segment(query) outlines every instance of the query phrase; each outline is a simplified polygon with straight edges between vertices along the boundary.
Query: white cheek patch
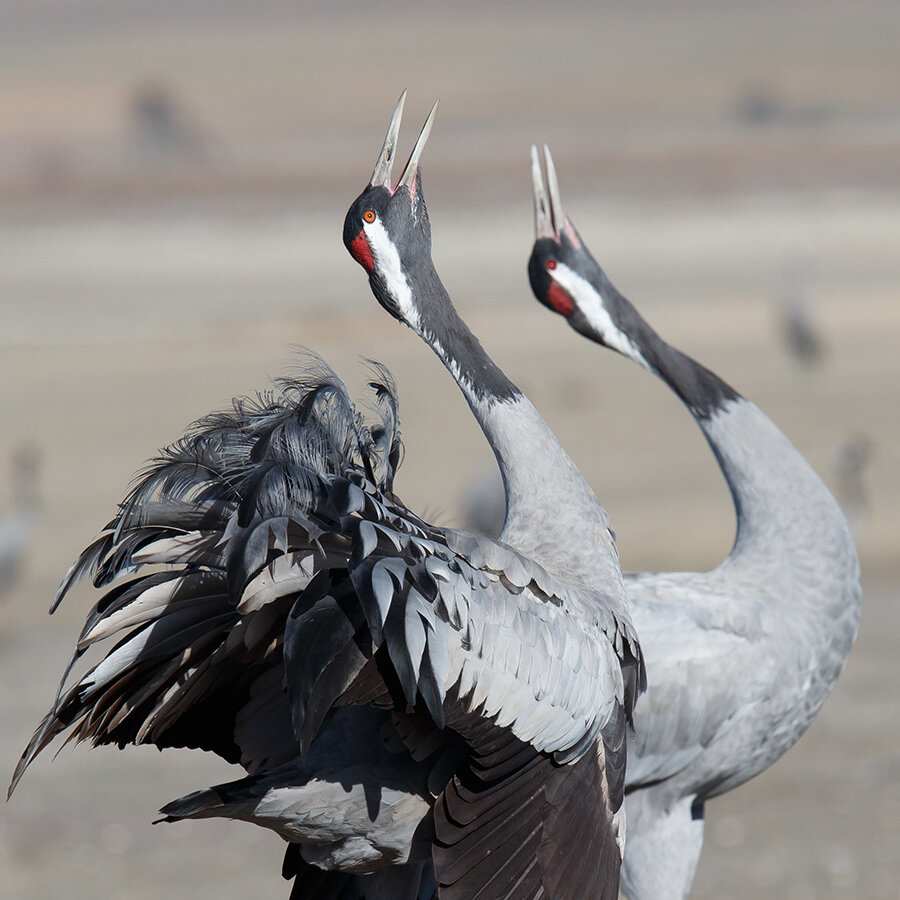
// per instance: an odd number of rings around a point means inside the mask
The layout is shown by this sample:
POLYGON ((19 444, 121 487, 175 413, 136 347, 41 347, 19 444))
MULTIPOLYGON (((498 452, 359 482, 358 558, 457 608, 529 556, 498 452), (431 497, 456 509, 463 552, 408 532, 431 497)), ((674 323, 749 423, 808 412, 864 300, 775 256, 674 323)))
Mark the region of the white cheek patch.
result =
POLYGON ((633 359, 646 368, 650 367, 634 343, 613 322, 596 288, 578 273, 560 261, 552 275, 574 300, 577 306, 590 323, 603 337, 608 346, 633 359))
POLYGON ((388 291, 396 303, 403 320, 416 331, 420 332, 420 321, 417 309, 414 304, 411 289, 402 267, 398 251, 380 220, 376 219, 373 223, 364 223, 364 229, 373 257, 374 264, 388 291))

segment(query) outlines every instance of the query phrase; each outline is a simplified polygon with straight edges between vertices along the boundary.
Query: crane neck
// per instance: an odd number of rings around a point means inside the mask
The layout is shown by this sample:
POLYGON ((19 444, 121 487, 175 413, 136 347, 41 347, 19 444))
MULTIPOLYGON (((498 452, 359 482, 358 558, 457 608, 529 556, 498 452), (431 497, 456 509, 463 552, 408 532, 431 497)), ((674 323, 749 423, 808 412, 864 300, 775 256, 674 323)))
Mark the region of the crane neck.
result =
POLYGON ((610 588, 611 583, 622 584, 617 552, 606 512, 568 454, 533 405, 496 365, 456 311, 432 264, 411 273, 410 284, 416 304, 416 321, 407 321, 442 361, 459 386, 496 457, 505 488, 506 520, 499 538, 550 570, 591 587, 610 588))
POLYGON ((698 421, 711 415, 728 401, 741 398, 739 394, 721 378, 663 340, 637 310, 610 282, 598 265, 594 276, 590 281, 607 312, 611 327, 605 330, 598 326, 595 313, 571 324, 594 339, 631 358, 664 380, 685 404, 698 421))
POLYGON ((843 511, 817 473, 779 428, 753 403, 739 397, 728 401, 705 417, 695 417, 715 456, 731 492, 736 510, 737 530, 729 560, 754 559, 761 556, 782 559, 788 568, 807 565, 815 558, 824 570, 856 559, 856 552, 843 511))
POLYGON ((510 402, 523 397, 521 392, 491 359, 478 340, 458 314, 445 288, 432 264, 421 264, 409 273, 409 282, 414 304, 414 315, 404 320, 431 347, 451 373, 475 412, 474 404, 510 402))
POLYGON ((810 464, 765 414, 715 374, 685 354, 665 342, 644 322, 642 326, 627 332, 639 354, 639 362, 663 379, 687 406, 710 445, 731 492, 736 512, 737 532, 729 560, 788 555, 793 560, 839 555, 842 562, 856 556, 846 521, 836 501, 810 464))

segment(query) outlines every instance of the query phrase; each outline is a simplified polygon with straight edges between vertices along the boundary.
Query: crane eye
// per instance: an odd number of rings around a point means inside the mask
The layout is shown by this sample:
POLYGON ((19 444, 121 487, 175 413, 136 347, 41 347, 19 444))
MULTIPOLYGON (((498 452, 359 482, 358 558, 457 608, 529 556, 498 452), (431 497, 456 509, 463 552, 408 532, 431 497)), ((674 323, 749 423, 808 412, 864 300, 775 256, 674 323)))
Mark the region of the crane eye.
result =
POLYGON ((371 209, 367 209, 363 214, 363 218, 366 223, 371 223, 375 221, 376 217, 376 213, 371 209))
POLYGON ((554 270, 557 266, 556 260, 551 258, 546 261, 546 267, 550 270, 554 270))

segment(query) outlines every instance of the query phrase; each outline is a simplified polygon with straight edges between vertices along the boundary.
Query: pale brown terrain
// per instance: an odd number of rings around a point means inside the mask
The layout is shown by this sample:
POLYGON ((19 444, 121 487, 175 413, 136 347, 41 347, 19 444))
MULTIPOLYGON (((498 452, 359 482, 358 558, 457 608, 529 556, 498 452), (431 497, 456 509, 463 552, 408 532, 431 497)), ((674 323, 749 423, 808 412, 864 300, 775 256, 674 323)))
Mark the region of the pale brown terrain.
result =
MULTIPOLYGON (((532 301, 524 271, 532 237, 527 148, 534 140, 552 145, 568 212, 613 280, 667 338, 711 367, 767 411, 836 490, 835 447, 847 435, 864 434, 871 447, 858 540, 865 588, 861 634, 845 674, 808 734, 771 771, 708 807, 707 838, 693 897, 893 898, 900 883, 900 604, 900 354, 900 7, 896 3, 610 4, 386 4, 295 4, 270 0, 247 7, 196 0, 165 11, 150 3, 19 1, 0 7, 0 515, 12 502, 5 461, 26 440, 41 451, 43 510, 22 579, 0 602, 0 768, 7 776, 51 701, 92 594, 80 587, 50 620, 46 608, 68 563, 106 520, 141 464, 192 420, 290 368, 292 343, 315 348, 355 387, 366 381, 359 357, 383 360, 397 376, 407 453, 398 488, 408 503, 438 522, 462 524, 465 491, 491 468, 491 454, 449 376, 427 349, 379 308, 339 239, 344 212, 370 173, 396 95, 409 87, 407 142, 437 95, 442 104, 423 164, 438 266, 462 313, 496 359, 539 407, 611 511, 625 568, 709 568, 726 555, 734 533, 730 498, 701 435, 677 400, 646 372, 580 339, 532 301), (825 352, 813 366, 792 359, 777 323, 784 256, 806 259, 806 286, 825 352)), ((236 822, 151 826, 159 805, 187 791, 237 776, 237 770, 192 753, 78 748, 39 758, 0 815, 0 895, 4 898, 285 898, 279 838, 236 822)))

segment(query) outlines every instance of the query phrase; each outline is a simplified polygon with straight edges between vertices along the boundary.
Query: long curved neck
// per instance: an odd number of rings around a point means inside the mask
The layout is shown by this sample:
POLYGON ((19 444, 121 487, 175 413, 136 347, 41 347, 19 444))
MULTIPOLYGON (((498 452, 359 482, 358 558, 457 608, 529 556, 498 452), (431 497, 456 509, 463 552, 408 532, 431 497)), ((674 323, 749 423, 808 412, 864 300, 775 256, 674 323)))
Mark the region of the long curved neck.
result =
POLYGON ((728 561, 774 555, 792 560, 814 556, 829 557, 838 552, 848 559, 855 554, 844 516, 830 492, 807 461, 762 411, 710 371, 661 339, 631 306, 627 334, 635 351, 633 358, 662 378, 687 406, 708 441, 732 493, 737 515, 737 535, 728 561))
POLYGON ((817 555, 830 563, 836 555, 855 554, 845 518, 837 503, 815 471, 789 440, 761 410, 746 399, 739 397, 728 401, 705 417, 695 417, 715 455, 733 496, 737 515, 737 531, 730 560, 775 554, 792 564, 817 555))
POLYGON ((433 266, 421 265, 409 280, 418 313, 411 325, 441 359, 457 383, 494 452, 504 482, 507 510, 501 539, 549 569, 590 586, 609 586, 621 580, 617 554, 607 515, 576 466, 532 404, 499 369, 457 313, 433 266))

